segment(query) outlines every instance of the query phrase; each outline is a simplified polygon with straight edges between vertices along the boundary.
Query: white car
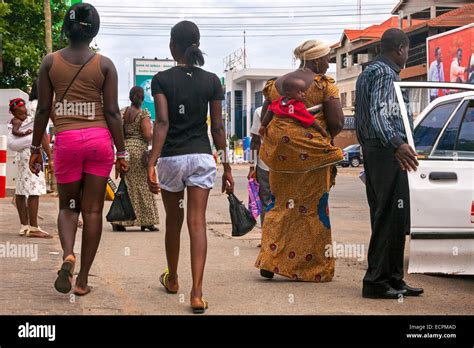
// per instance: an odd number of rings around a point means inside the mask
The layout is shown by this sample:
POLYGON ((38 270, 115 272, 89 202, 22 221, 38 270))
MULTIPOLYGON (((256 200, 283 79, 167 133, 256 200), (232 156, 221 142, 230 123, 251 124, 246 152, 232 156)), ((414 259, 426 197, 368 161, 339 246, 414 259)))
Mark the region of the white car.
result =
POLYGON ((431 82, 396 82, 395 86, 404 122, 409 144, 417 150, 420 165, 417 171, 409 173, 411 213, 411 235, 408 273, 474 274, 474 85, 431 82), (413 133, 408 125, 406 106, 403 101, 401 90, 406 88, 438 88, 459 92, 434 99, 417 117, 413 133))

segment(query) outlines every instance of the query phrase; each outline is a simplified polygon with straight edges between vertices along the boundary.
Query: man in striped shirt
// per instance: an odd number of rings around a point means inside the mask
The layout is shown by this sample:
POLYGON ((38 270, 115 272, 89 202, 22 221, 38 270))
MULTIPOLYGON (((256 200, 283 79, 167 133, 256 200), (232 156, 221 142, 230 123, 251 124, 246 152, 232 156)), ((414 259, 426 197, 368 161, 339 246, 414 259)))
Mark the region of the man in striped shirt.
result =
MULTIPOLYGON (((358 78, 356 88, 356 132, 363 151, 366 179, 366 189, 370 210, 372 234, 368 254, 368 269, 363 281, 363 297, 372 298, 386 298, 397 299, 402 296, 416 296, 422 293, 423 289, 410 287, 403 281, 404 273, 403 269, 405 237, 410 228, 410 219, 409 192, 407 171, 416 170, 418 165, 415 151, 408 145, 401 114, 395 93, 394 82, 400 80, 399 74, 408 59, 409 39, 403 31, 393 28, 384 33, 381 40, 381 55, 358 78)), ((411 126, 414 127, 406 95, 404 94, 405 103, 408 109, 411 126)))

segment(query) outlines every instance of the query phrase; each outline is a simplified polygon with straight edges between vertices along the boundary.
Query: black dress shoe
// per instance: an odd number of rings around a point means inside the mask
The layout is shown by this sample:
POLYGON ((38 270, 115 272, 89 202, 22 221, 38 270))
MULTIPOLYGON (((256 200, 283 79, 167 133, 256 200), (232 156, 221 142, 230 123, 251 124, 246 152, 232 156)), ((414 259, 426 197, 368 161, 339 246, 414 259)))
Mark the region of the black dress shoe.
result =
POLYGON ((397 299, 401 297, 402 296, 406 296, 407 291, 405 290, 397 290, 391 287, 390 288, 384 291, 369 291, 365 289, 363 289, 363 291, 362 295, 364 298, 383 299, 397 299))
POLYGON ((398 290, 406 290, 406 294, 403 296, 417 296, 421 295, 424 291, 423 288, 418 288, 410 287, 409 285, 405 284, 401 286, 396 288, 398 290))

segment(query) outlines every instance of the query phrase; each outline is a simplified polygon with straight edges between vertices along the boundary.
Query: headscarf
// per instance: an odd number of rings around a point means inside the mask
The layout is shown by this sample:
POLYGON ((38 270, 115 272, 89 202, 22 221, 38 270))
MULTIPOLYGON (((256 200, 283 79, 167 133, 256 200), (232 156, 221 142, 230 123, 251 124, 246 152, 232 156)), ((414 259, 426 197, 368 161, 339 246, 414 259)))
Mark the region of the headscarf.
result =
POLYGON ((14 110, 15 110, 19 107, 25 106, 26 105, 25 101, 21 98, 17 98, 10 100, 9 105, 9 112, 13 114, 14 110))
POLYGON ((314 60, 326 56, 330 51, 330 46, 327 44, 319 40, 308 40, 303 43, 294 49, 294 53, 295 57, 302 61, 302 62, 314 60))

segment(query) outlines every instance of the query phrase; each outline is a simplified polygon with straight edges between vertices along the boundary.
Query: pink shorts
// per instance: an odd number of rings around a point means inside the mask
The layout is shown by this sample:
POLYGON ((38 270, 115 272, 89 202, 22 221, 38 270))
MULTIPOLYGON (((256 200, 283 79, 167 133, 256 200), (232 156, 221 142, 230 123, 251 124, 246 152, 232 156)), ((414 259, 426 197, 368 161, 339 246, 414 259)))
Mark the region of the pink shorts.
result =
POLYGON ((114 162, 114 149, 111 134, 107 128, 87 128, 83 129, 65 131, 57 133, 54 144, 54 168, 56 179, 59 184, 66 184, 82 180, 83 173, 91 174, 96 176, 107 177, 110 175, 114 162))

